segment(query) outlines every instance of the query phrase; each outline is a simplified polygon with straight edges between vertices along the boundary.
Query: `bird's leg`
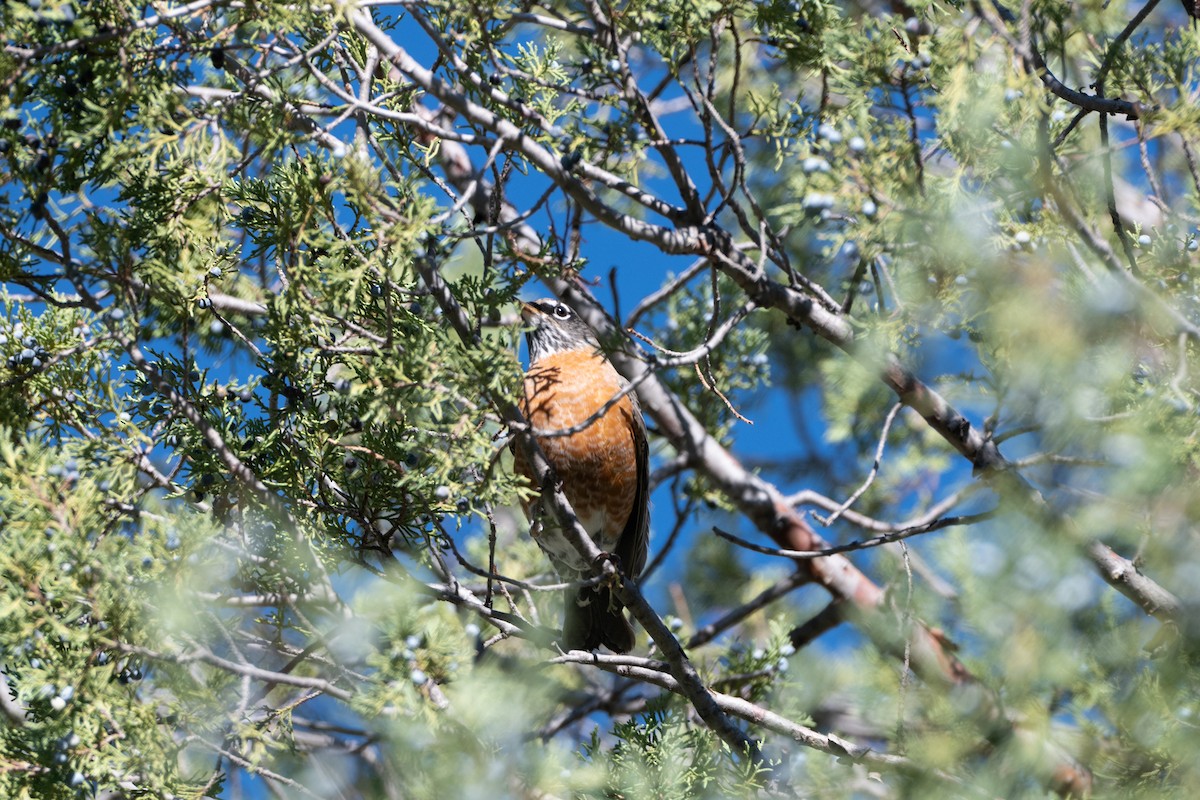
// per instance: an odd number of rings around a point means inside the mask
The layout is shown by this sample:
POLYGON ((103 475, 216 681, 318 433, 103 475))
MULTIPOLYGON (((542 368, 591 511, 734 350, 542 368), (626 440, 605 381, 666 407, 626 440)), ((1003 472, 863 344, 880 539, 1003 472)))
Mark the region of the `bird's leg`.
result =
POLYGON ((531 520, 529 532, 530 536, 535 542, 539 540, 543 532, 543 524, 539 515, 537 515, 531 520))
POLYGON ((615 590, 620 584, 622 579, 621 560, 616 554, 601 551, 592 562, 595 567, 600 568, 605 561, 612 564, 615 571, 604 576, 597 589, 602 585, 609 590, 609 611, 619 607, 615 590))

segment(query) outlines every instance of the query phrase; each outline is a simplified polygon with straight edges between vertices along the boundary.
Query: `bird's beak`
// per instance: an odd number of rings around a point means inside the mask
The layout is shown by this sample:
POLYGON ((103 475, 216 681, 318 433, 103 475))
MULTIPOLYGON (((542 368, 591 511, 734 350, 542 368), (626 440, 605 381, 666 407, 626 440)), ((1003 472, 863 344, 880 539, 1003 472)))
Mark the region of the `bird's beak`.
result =
POLYGON ((544 314, 538 307, 531 303, 523 301, 520 313, 523 320, 528 324, 536 325, 544 314))

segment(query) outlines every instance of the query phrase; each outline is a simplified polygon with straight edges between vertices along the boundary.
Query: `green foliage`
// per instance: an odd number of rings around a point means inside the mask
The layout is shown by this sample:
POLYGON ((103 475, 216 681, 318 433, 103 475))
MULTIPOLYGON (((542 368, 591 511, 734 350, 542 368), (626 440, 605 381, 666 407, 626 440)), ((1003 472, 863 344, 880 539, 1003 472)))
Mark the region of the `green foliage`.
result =
POLYGON ((598 797, 621 796, 655 798, 659 800, 683 800, 687 798, 754 798, 766 786, 763 771, 744 761, 734 759, 727 746, 710 733, 691 727, 677 709, 653 709, 639 717, 617 725, 613 732, 616 742, 609 751, 595 735, 585 746, 585 755, 591 759, 606 761, 610 774, 603 792, 583 795, 598 797))
POLYGON ((618 5, 435 0, 392 7, 218 2, 147 8, 121 0, 0 2, 0 614, 0 796, 18 798, 235 797, 251 779, 286 797, 763 797, 795 790, 808 795, 1033 796, 1060 789, 1064 766, 1087 768, 1095 796, 1193 797, 1196 791, 1196 469, 1200 468, 1197 255, 1200 37, 1165 3, 1122 40, 1135 7, 1107 3, 1004 5, 638 0, 618 5), (790 568, 811 569, 811 583, 686 652, 705 687, 840 739, 821 752, 747 714, 730 722, 763 745, 759 761, 704 724, 667 648, 589 661, 552 648, 563 596, 519 509, 535 490, 513 474, 507 418, 521 387, 516 308, 520 298, 600 289, 613 263, 614 293, 630 317, 603 342, 655 369, 650 419, 656 548, 673 548, 643 588, 680 640, 767 592, 790 568), (766 561, 708 533, 713 524, 789 548, 807 541, 791 506, 836 543, 933 525, 905 544, 804 563, 766 561), (1110 547, 1131 575, 1174 593, 1166 609, 1096 561, 1110 547), (682 405, 710 438, 698 440, 663 409, 682 405), (1099 126, 1093 93, 1125 106, 1099 126))
MULTIPOLYGON (((5 763, 26 767, 10 770, 6 789, 11 797, 72 797, 95 776, 137 775, 147 791, 166 793, 186 791, 188 785, 174 761, 179 746, 157 722, 156 708, 140 696, 139 685, 148 672, 159 670, 140 655, 140 648, 157 644, 159 634, 150 607, 158 592, 172 581, 182 560, 210 533, 208 520, 178 510, 168 511, 148 497, 132 516, 121 512, 115 499, 133 487, 129 469, 92 471, 87 451, 48 449, 7 429, 0 445, 0 517, 4 527, 0 563, 5 589, 0 641, 5 657, 5 682, 13 700, 24 708, 24 724, 3 727, 5 763)), ((164 689, 172 682, 162 675, 164 689)))

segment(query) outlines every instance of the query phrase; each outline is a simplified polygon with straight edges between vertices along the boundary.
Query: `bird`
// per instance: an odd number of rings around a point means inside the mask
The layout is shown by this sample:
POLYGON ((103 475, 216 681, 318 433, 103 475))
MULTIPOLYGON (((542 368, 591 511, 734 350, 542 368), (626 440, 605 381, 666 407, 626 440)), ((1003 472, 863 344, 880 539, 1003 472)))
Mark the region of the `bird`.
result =
MULTIPOLYGON (((635 395, 629 391, 612 402, 629 385, 606 357, 593 331, 570 306, 552 298, 523 303, 521 316, 526 325, 529 360, 520 407, 577 518, 599 549, 612 558, 626 577, 636 580, 645 564, 648 545, 648 448, 645 423, 635 395)), ((597 650, 601 645, 616 653, 628 653, 636 643, 635 633, 611 587, 602 585, 566 590, 562 640, 563 649, 597 650)), ((573 581, 592 575, 591 566, 566 537, 554 514, 537 499, 524 502, 533 537, 562 578, 573 581)), ((519 441, 512 442, 516 472, 537 483, 519 441)))

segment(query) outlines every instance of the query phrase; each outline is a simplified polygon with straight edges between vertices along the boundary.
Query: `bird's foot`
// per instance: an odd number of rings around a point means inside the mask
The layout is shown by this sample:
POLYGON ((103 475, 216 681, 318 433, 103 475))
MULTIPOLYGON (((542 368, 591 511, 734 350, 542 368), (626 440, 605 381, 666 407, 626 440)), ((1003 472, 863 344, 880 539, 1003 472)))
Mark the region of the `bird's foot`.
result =
POLYGON ((611 563, 614 568, 614 572, 603 575, 597 590, 603 587, 609 590, 608 594, 610 609, 620 607, 617 603, 615 590, 621 586, 623 578, 620 559, 616 554, 601 552, 593 561, 594 568, 602 568, 603 562, 611 563))
POLYGON ((618 572, 621 568, 621 561, 618 555, 606 552, 600 552, 593 560, 593 567, 597 568, 601 568, 604 562, 611 563, 618 572))

